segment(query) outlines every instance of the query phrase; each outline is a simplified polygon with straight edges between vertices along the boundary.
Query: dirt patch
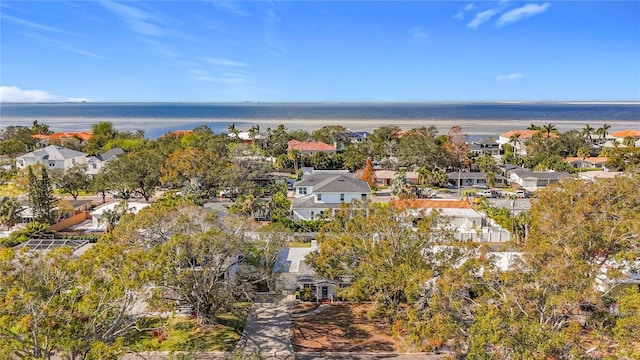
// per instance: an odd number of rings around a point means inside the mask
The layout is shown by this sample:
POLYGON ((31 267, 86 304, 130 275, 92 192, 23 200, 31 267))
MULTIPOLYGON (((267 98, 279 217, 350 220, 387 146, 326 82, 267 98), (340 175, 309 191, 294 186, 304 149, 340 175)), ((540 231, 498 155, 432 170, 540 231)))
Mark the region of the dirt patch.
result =
POLYGON ((331 304, 323 311, 314 315, 293 319, 291 329, 291 341, 296 352, 399 352, 403 344, 389 336, 389 327, 382 321, 368 319, 367 315, 370 305, 366 304, 331 304))

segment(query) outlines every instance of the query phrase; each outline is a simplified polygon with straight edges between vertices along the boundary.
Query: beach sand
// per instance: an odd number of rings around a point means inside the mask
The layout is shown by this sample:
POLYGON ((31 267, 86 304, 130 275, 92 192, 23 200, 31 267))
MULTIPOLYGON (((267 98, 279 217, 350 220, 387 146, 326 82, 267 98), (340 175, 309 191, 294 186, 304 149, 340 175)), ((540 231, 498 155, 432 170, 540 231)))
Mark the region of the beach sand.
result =
MULTIPOLYGON (((288 130, 302 129, 312 131, 327 125, 342 125, 352 131, 371 131, 382 126, 395 125, 404 130, 422 127, 436 126, 439 134, 446 134, 453 125, 461 126, 463 131, 469 135, 490 135, 494 136, 507 131, 525 129, 532 124, 541 126, 550 123, 554 124, 558 131, 562 132, 573 129, 580 130, 587 123, 596 129, 604 123, 611 125, 610 132, 639 127, 634 122, 613 120, 597 123, 592 121, 568 120, 517 120, 433 119, 232 119, 172 118, 96 118, 98 119, 44 117, 37 120, 48 125, 52 131, 91 131, 91 125, 100 122, 111 122, 118 131, 129 131, 144 130, 147 137, 154 138, 167 132, 179 129, 192 129, 200 125, 206 125, 210 127, 216 132, 226 132, 229 124, 234 123, 239 130, 245 131, 255 124, 259 125, 261 132, 265 132, 268 127, 275 129, 281 124, 285 125, 288 130)), ((33 119, 2 117, 0 125, 1 130, 12 125, 31 126, 33 119)))

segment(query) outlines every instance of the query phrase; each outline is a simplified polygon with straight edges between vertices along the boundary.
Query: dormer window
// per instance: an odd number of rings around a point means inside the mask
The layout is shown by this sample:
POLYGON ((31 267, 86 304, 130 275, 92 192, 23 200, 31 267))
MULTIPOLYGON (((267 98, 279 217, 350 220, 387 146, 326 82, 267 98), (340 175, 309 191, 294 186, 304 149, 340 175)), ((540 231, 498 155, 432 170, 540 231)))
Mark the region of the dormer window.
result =
POLYGON ((301 195, 306 195, 307 193, 307 188, 305 187, 299 187, 298 190, 298 194, 301 195))

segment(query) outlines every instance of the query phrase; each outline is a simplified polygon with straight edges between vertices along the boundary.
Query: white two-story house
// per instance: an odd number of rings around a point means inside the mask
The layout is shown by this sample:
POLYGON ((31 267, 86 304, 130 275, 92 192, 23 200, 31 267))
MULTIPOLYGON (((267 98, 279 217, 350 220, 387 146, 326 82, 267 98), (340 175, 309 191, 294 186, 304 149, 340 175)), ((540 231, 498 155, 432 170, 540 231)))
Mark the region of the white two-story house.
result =
POLYGON ((18 169, 23 169, 31 165, 40 164, 51 170, 58 169, 67 170, 75 165, 87 163, 87 155, 86 153, 55 145, 50 145, 43 148, 25 154, 16 158, 16 165, 18 169))
POLYGON ((314 173, 305 176, 299 181, 294 184, 294 199, 292 205, 293 221, 304 220, 310 220, 322 217, 324 213, 330 210, 332 212, 340 207, 342 203, 348 203, 354 200, 361 201, 370 198, 371 190, 368 184, 362 180, 356 179, 350 174, 320 173, 314 173))

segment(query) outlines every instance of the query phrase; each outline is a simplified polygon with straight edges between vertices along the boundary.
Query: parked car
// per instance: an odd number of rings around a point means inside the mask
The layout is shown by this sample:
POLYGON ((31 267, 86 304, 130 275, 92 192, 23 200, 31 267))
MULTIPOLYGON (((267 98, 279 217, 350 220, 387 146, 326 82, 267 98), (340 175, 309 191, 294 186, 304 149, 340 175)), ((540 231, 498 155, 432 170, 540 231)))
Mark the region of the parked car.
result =
POLYGON ((526 190, 522 189, 520 189, 515 191, 515 196, 519 198, 529 198, 531 195, 531 193, 526 190))
POLYGON ((420 198, 436 198, 438 194, 437 192, 429 188, 415 188, 414 191, 417 197, 420 198))
POLYGON ((499 196, 498 192, 494 190, 480 190, 482 191, 478 191, 477 195, 480 196, 488 198, 495 198, 499 196))

